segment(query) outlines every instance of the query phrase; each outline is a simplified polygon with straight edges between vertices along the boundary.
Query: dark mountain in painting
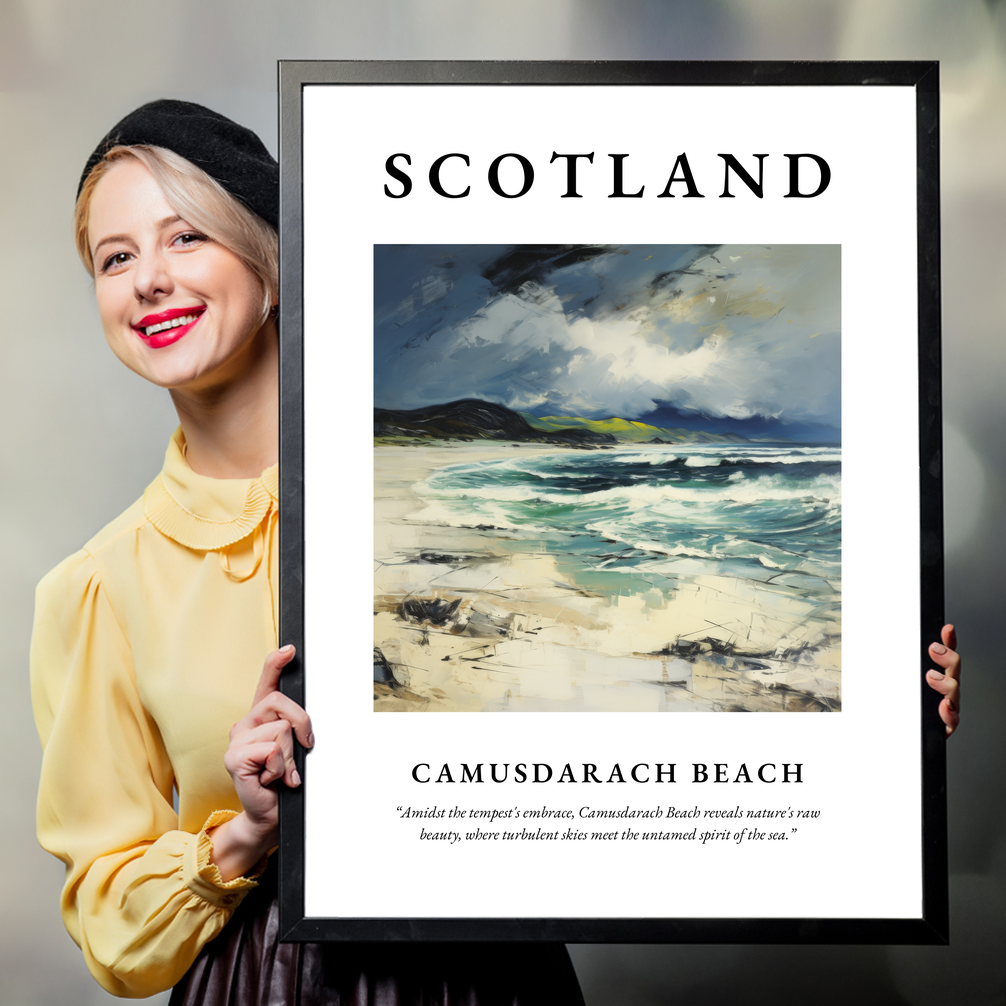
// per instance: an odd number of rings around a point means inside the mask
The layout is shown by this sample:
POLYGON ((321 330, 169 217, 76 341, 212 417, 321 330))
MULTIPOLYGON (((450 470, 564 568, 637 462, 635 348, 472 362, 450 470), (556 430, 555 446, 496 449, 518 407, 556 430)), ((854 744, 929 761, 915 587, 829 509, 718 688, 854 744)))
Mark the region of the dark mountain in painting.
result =
POLYGON ((498 404, 478 399, 464 399, 443 404, 410 410, 374 409, 374 436, 385 438, 417 438, 476 440, 480 439, 562 444, 569 446, 590 447, 617 442, 615 436, 586 429, 563 429, 544 431, 533 428, 519 414, 498 404))

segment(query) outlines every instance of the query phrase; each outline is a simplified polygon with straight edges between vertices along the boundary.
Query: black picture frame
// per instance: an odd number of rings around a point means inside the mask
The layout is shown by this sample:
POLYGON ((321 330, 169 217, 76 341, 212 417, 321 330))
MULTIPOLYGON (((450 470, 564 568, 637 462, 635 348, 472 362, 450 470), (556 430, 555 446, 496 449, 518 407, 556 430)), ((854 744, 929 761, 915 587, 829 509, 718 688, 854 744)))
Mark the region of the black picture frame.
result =
MULTIPOLYGON (((281 197, 280 219, 281 447, 281 573, 280 640, 297 644, 299 654, 283 675, 282 690, 311 711, 309 673, 311 654, 304 646, 304 574, 306 561, 304 538, 304 455, 302 131, 302 98, 305 86, 378 85, 474 85, 502 88, 512 85, 576 85, 734 86, 913 87, 916 113, 917 208, 919 475, 920 500, 921 636, 917 641, 922 720, 919 728, 922 795, 918 837, 921 847, 923 904, 918 918, 438 918, 312 917, 305 914, 305 807, 312 797, 311 760, 299 749, 296 756, 304 784, 299 790, 282 790, 279 865, 281 931, 286 941, 516 941, 807 944, 939 944, 948 942, 948 906, 944 729, 936 713, 939 697, 924 684, 928 642, 939 638, 944 606, 943 585, 940 338, 939 75, 935 62, 514 62, 282 61, 279 66, 281 197)), ((333 869, 339 869, 338 836, 333 836, 333 869)))

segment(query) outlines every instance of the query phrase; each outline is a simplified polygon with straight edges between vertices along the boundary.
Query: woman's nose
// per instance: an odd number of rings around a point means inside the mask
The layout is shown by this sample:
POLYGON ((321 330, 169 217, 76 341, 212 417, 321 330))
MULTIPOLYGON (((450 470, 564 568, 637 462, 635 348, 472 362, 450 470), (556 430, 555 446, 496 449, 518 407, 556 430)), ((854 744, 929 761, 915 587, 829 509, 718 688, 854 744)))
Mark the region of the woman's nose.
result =
POLYGON ((169 295, 173 290, 173 283, 166 258, 158 249, 139 256, 134 273, 134 287, 137 299, 143 301, 155 301, 160 298, 169 295))

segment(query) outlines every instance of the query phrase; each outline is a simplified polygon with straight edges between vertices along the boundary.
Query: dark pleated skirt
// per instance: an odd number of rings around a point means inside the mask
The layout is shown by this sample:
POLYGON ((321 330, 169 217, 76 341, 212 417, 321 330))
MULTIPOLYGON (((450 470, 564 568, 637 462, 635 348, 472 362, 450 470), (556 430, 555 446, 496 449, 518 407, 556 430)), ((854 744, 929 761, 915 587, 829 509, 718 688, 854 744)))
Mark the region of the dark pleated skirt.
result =
POLYGON ((249 894, 221 934, 203 948, 189 972, 171 993, 170 1006, 583 1006, 583 998, 568 954, 563 944, 481 943, 476 944, 356 943, 278 943, 278 913, 273 869, 269 871, 259 888, 249 894))

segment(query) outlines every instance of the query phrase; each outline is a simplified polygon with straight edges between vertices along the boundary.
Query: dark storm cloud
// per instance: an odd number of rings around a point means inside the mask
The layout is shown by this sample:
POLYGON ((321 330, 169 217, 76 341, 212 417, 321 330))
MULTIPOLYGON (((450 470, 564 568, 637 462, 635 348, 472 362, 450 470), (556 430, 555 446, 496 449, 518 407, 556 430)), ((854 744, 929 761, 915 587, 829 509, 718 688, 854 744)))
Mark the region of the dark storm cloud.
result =
POLYGON ((817 422, 838 426, 840 413, 839 248, 831 246, 552 246, 378 246, 375 250, 375 402, 384 407, 417 407, 469 396, 481 397, 536 414, 639 417, 660 404, 739 420, 759 416, 790 422, 817 422))

